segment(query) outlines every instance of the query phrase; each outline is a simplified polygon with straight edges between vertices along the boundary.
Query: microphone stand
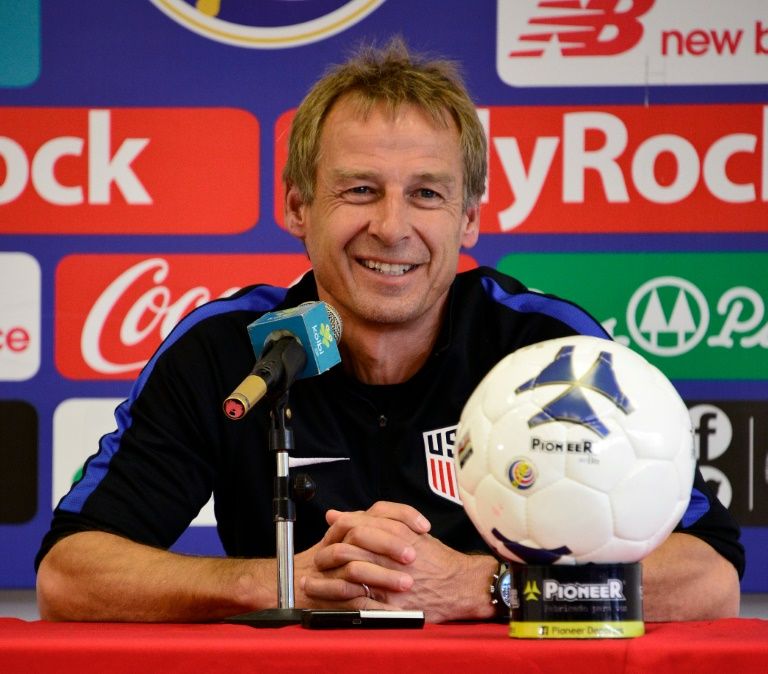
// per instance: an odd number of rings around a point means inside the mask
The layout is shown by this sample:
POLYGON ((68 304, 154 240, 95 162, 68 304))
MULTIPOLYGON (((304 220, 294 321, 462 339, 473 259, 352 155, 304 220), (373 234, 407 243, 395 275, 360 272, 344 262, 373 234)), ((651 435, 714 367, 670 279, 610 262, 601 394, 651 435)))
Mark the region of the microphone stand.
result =
MULTIPOLYGON (((288 406, 288 390, 274 401, 270 414, 271 422, 269 437, 269 450, 275 454, 276 474, 274 481, 273 519, 275 523, 277 574, 277 590, 278 604, 277 608, 245 613, 228 618, 223 622, 249 625, 255 627, 278 627, 301 623, 304 610, 294 608, 294 561, 293 528, 296 517, 296 512, 289 472, 289 453, 293 448, 293 433, 290 427, 290 410, 288 406)), ((312 492, 312 485, 305 485, 304 490, 312 492)))

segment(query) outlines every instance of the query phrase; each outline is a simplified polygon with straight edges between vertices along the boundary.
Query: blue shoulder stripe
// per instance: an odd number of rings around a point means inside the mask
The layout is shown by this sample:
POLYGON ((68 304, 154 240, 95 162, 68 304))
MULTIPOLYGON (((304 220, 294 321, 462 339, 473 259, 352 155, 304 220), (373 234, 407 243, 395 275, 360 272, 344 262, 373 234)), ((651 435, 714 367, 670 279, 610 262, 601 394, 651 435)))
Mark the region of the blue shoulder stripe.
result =
POLYGON ((88 460, 82 478, 58 504, 60 509, 76 513, 81 512, 88 498, 106 476, 111 459, 118 450, 122 436, 132 423, 131 408, 134 402, 141 392, 153 370, 158 359, 175 343, 195 325, 213 316, 240 311, 266 312, 271 310, 282 302, 287 292, 286 287, 258 286, 238 297, 221 299, 210 302, 189 313, 173 329, 143 369, 133 386, 128 398, 115 409, 117 429, 101 438, 98 452, 88 460))
POLYGON ((682 518, 682 524, 683 528, 689 527, 699 520, 702 516, 708 512, 710 508, 710 504, 707 496, 697 489, 693 488, 691 493, 691 497, 687 508, 682 518))
POLYGON ((561 299, 529 291, 520 293, 510 293, 504 289, 492 277, 484 276, 481 281, 486 291, 495 301, 516 311, 523 313, 539 313, 559 320, 579 334, 611 339, 610 335, 597 321, 576 305, 561 299))

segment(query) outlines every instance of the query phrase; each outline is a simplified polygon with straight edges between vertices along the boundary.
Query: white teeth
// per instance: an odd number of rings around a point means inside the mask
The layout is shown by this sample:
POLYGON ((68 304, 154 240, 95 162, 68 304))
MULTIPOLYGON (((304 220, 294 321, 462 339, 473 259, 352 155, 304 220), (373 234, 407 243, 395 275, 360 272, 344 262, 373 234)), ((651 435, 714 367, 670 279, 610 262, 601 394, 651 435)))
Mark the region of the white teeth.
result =
POLYGON ((362 264, 366 267, 384 274, 391 275, 402 275, 414 267, 414 265, 400 264, 393 264, 367 260, 363 260, 362 264))

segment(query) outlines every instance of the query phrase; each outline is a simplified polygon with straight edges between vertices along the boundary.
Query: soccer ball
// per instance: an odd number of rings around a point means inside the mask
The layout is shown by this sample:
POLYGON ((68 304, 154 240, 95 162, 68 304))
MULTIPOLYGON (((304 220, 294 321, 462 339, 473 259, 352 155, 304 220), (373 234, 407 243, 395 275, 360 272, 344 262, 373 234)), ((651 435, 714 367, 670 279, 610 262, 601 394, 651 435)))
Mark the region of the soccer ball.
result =
POLYGON ((669 380, 639 354, 613 341, 586 336, 572 336, 534 344, 507 355, 486 375, 467 401, 458 426, 456 466, 463 508, 488 544, 504 559, 531 564, 631 563, 639 560, 664 541, 681 518, 689 502, 695 468, 692 426, 688 410, 669 380))

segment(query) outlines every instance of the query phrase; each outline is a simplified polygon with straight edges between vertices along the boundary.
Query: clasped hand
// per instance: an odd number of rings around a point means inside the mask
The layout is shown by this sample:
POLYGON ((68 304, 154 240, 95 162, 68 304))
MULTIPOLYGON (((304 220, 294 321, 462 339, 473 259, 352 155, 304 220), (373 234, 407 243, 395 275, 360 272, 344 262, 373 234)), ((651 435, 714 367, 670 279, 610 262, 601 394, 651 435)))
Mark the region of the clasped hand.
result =
POLYGON ((457 595, 470 590, 467 584, 471 580, 470 557, 447 546, 429 534, 430 524, 417 510, 408 505, 383 501, 376 503, 366 511, 348 512, 329 510, 326 517, 329 527, 321 542, 296 556, 295 569, 301 595, 300 604, 309 607, 370 609, 423 609, 428 621, 435 622, 466 617, 467 608, 457 595))

